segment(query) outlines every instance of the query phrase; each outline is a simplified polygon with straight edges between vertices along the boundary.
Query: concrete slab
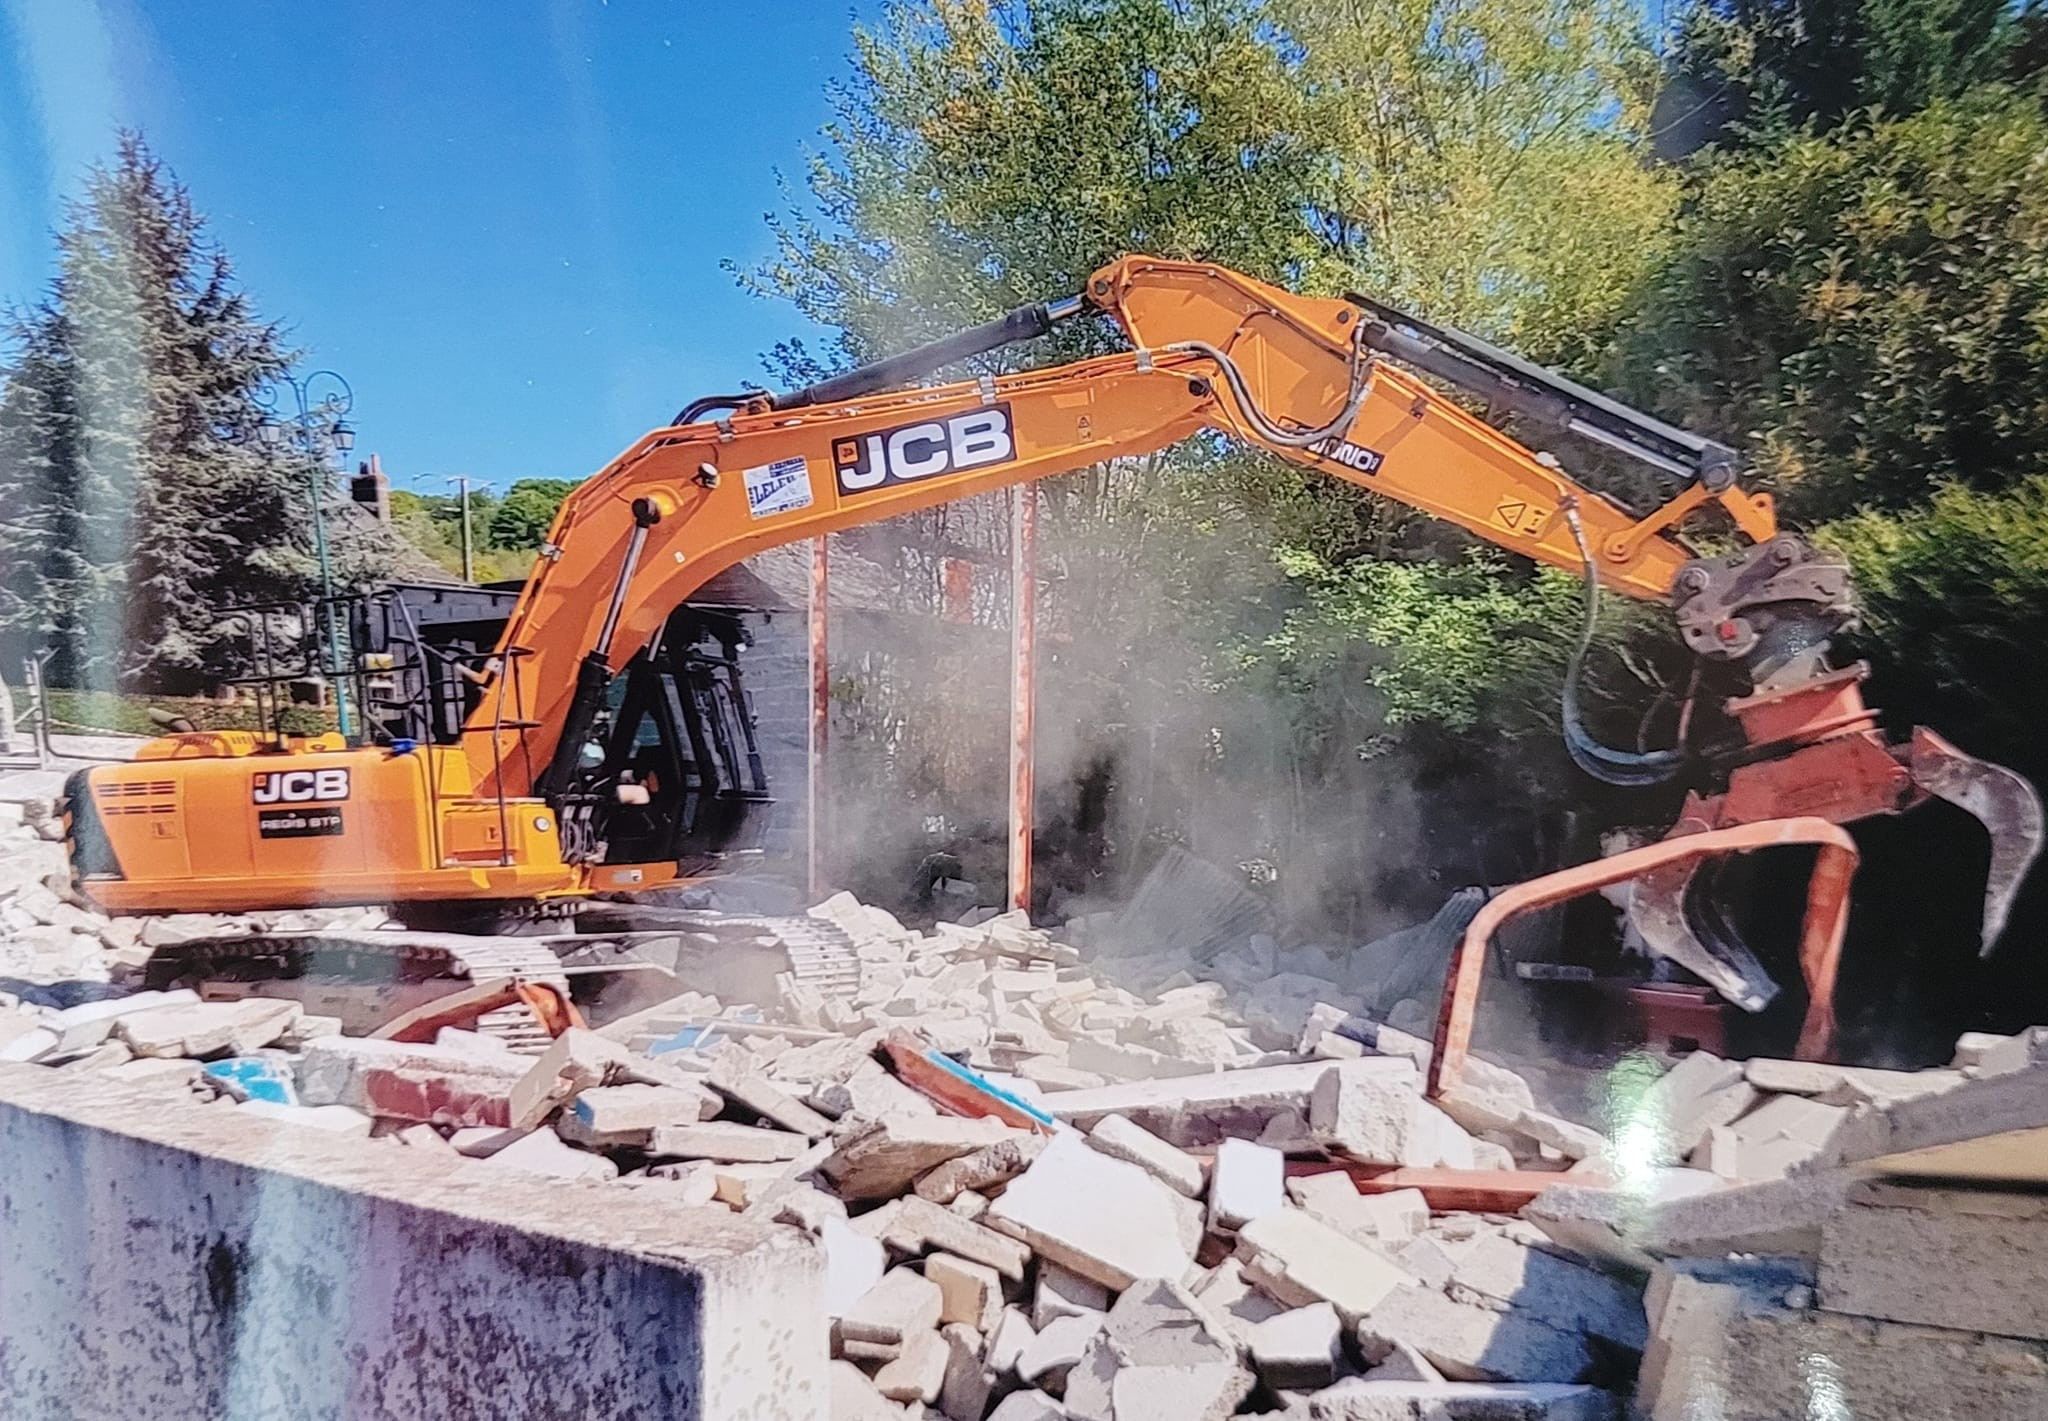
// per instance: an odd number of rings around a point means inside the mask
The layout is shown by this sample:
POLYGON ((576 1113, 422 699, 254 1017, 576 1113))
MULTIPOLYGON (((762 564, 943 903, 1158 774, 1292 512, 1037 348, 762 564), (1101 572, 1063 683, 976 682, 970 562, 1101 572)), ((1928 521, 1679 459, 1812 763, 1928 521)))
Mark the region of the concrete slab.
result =
POLYGON ((825 1415, 827 1355, 816 1252, 798 1232, 685 1208, 630 1190, 503 1175, 484 1185, 466 1180, 460 1158, 294 1128, 121 1085, 104 1076, 0 1066, 0 1195, 8 1200, 8 1226, 0 1231, 0 1415, 157 1416, 299 1415, 449 1421, 486 1415, 709 1418, 825 1415), (126 1222, 117 1232, 95 1228, 103 1217, 126 1222))
POLYGON ((1088 1130, 1106 1115, 1117 1114, 1175 1146, 1187 1149, 1213 1146, 1226 1137, 1256 1139, 1273 1118, 1289 1110, 1306 1118, 1315 1083, 1336 1068, 1418 1088, 1420 1077, 1412 1063, 1401 1057, 1373 1057, 1344 1063, 1320 1061, 1243 1069, 1168 1080, 1151 1080, 1050 1094, 1044 1106, 1056 1118, 1088 1130))
POLYGON ((2048 1185, 2048 1062, 1968 1082, 1942 1094, 1901 1102, 1851 1123, 1834 1142, 1839 1159, 1866 1172, 1911 1178, 1947 1179, 2037 1186, 2048 1185))

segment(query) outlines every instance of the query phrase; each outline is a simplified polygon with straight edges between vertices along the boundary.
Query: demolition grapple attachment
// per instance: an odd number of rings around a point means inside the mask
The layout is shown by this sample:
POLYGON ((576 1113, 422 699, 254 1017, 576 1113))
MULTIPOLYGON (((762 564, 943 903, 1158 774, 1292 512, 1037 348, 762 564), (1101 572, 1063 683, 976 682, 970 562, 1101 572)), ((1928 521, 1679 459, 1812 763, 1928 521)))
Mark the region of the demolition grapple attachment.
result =
MULTIPOLYGON (((2026 873, 2044 846, 2042 802, 2032 785, 2010 769, 1975 759, 1923 726, 1901 744, 1889 741, 1860 695, 1868 667, 1860 664, 1732 701, 1727 708, 1743 728, 1748 748, 1719 793, 1689 795, 1667 838, 1798 816, 1844 824, 1881 814, 1899 814, 1938 797, 1977 817, 1990 836, 1991 854, 1981 922, 1980 953, 1987 954, 1997 944, 2026 873)), ((1703 859, 1689 859, 1648 872, 1633 884, 1629 917, 1649 949, 1692 971, 1745 1010, 1761 1010, 1778 989, 1717 909, 1713 894, 1695 890, 1703 859)))

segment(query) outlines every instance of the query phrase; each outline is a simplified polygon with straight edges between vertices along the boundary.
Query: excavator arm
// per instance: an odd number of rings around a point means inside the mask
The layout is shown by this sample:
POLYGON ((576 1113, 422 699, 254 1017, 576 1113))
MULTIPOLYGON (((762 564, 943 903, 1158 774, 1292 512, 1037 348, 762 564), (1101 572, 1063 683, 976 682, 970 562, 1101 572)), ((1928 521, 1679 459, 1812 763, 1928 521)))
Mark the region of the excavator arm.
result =
MULTIPOLYGON (((1387 356, 1460 367, 1465 384, 1570 429, 1585 411, 1558 392, 1601 400, 1554 377, 1495 371, 1354 301, 1302 298, 1214 266, 1128 257, 1094 275, 1083 298, 1014 314, 983 329, 987 335, 781 396, 733 396, 727 417, 653 431, 565 501, 500 648, 501 668, 471 722, 470 754, 486 792, 557 793, 571 781, 594 708, 610 676, 657 631, 672 608, 724 567, 762 550, 1114 458, 1149 453, 1206 430, 1226 434, 1457 524, 1506 549, 1576 572, 1591 568, 1603 585, 1636 598, 1667 599, 1688 571, 1704 584, 1718 573, 1670 538, 1677 521, 1704 503, 1718 503, 1753 543, 1777 535, 1770 497, 1741 490, 1713 446, 1629 412, 1642 428, 1622 435, 1590 422, 1582 426, 1681 475, 1690 451, 1700 470, 1672 501, 1642 517, 1595 493, 1387 356), (1034 334, 1086 308, 1114 317, 1136 349, 1124 354, 936 387, 886 388, 993 341, 1034 334)), ((1846 573, 1800 548, 1801 567, 1819 567, 1823 605, 1842 604, 1846 573)), ((1750 648, 1711 628, 1701 628, 1701 651, 1728 656, 1750 648)))

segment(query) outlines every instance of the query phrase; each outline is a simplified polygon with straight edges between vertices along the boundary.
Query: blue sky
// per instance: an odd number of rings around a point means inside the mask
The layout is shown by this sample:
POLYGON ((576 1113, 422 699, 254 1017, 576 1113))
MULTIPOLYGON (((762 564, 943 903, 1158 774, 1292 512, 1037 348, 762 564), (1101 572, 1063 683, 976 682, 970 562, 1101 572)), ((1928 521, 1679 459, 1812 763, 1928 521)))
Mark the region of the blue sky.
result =
POLYGON ((789 306, 740 292, 720 261, 752 262, 771 252, 762 214, 786 206, 776 172, 796 181, 828 115, 823 82, 845 72, 853 18, 876 13, 878 1, 522 0, 512 3, 333 0, 319 4, 220 0, 0 0, 0 300, 32 298, 50 277, 53 229, 85 166, 108 151, 116 125, 137 125, 190 189, 265 315, 285 321, 313 367, 332 366, 354 385, 360 451, 379 450, 396 482, 436 491, 455 472, 493 481, 586 475, 693 396, 766 378, 759 357, 777 338, 810 330, 789 306))

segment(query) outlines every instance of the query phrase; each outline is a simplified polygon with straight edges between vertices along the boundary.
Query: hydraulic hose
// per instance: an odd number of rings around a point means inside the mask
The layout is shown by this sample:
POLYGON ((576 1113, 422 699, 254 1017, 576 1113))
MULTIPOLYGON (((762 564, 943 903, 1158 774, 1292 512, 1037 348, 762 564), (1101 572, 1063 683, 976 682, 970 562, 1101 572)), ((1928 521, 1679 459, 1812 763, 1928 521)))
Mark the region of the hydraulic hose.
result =
POLYGON ((1329 439, 1340 439, 1349 431, 1369 392, 1369 363, 1362 344, 1354 339, 1349 365, 1349 387, 1345 404, 1335 418, 1320 428, 1303 431, 1284 429, 1260 408, 1234 359, 1226 351, 1205 342, 1192 340, 1172 343, 1162 348, 1167 353, 1195 353, 1215 363, 1232 392, 1236 403, 1255 433, 1266 442, 1289 448, 1311 448, 1329 439))
POLYGON ((1562 509, 1583 561, 1585 594, 1583 623, 1578 641, 1567 667, 1561 698, 1561 718, 1566 751, 1577 766, 1600 781, 1618 786, 1637 787, 1664 783, 1676 777, 1687 761, 1681 748, 1638 753, 1620 750, 1601 743, 1585 729, 1578 694, 1581 673, 1596 633, 1600 592, 1596 566, 1576 507, 1568 503, 1562 509))

